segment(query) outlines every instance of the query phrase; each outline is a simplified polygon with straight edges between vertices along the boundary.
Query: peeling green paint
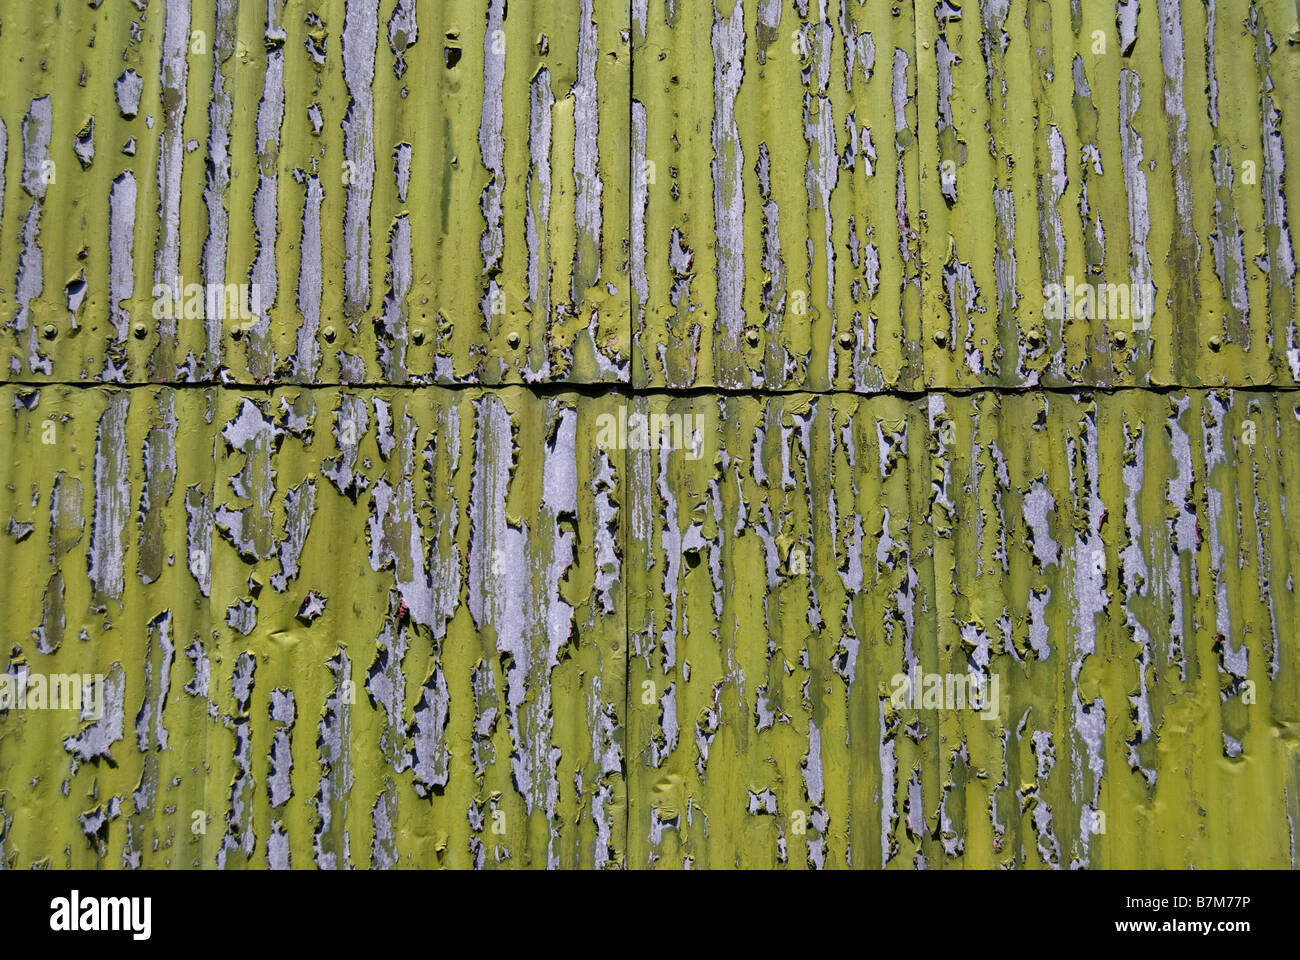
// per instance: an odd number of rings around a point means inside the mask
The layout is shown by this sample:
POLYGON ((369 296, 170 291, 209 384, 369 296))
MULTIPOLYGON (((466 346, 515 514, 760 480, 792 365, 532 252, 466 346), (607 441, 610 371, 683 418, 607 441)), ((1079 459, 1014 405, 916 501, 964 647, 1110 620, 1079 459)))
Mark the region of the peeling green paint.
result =
POLYGON ((610 0, 587 0, 556 11, 521 4, 505 18, 503 0, 277 2, 259 6, 224 0, 158 0, 126 11, 118 5, 17 6, 3 14, 0 47, 7 69, 0 160, 8 173, 0 276, 27 278, 0 291, 8 328, 5 379, 44 381, 398 383, 597 382, 626 379, 629 351, 626 265, 621 243, 628 203, 628 8, 610 0), (173 319, 155 316, 157 284, 188 304, 191 285, 257 285, 260 311, 247 290, 236 308, 173 319), (139 82, 138 105, 120 106, 118 80, 129 73, 139 82), (81 130, 94 134, 74 153, 81 130), (419 28, 402 29, 402 10, 419 28), (160 75, 159 62, 182 65, 160 75))
POLYGON ((1300 380, 1287 111, 1300 93, 1295 5, 1268 0, 878 2, 874 0, 601 0, 509 5, 503 0, 143 0, 137 4, 18 5, 0 15, 1 448, 10 454, 0 490, 5 630, 0 691, 0 867, 1294 867, 1300 803, 1294 521, 1285 490, 1300 473, 1300 380), (53 706, 82 679, 93 707, 53 706))
POLYGON ((18 524, 39 524, 42 533, 5 536, 5 556, 28 575, 7 581, 3 604, 11 629, 7 672, 106 675, 105 716, 95 722, 72 711, 10 709, 0 714, 6 866, 412 865, 595 866, 621 862, 626 798, 621 765, 626 633, 620 584, 622 455, 593 447, 590 425, 616 401, 564 395, 541 399, 514 387, 500 393, 292 388, 247 396, 218 388, 143 387, 126 391, 55 387, 5 390, 5 447, 33 452, 10 472, 5 508, 18 524), (42 424, 55 417, 53 443, 41 443, 42 424), (80 755, 69 743, 78 736, 93 746, 80 755))
POLYGON ((1295 533, 1278 480, 1296 468, 1296 411, 1273 394, 1182 392, 1167 395, 1128 390, 1093 394, 932 394, 922 400, 800 395, 690 400, 704 420, 705 454, 698 462, 652 452, 630 463, 629 795, 642 799, 629 824, 630 866, 1010 866, 1177 867, 1213 865, 1292 866, 1289 825, 1296 797, 1294 594, 1295 533), (996 679, 1000 702, 995 721, 965 709, 898 709, 893 678, 916 672, 996 679))

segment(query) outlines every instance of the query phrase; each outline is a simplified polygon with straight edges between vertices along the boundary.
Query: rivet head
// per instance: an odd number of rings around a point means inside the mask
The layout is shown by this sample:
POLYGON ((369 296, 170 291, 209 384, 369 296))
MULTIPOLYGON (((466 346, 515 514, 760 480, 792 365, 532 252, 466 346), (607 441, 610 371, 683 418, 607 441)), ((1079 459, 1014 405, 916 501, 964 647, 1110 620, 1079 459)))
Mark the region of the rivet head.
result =
POLYGON ((242 326, 237 325, 232 328, 230 334, 232 339, 237 341, 241 339, 244 331, 242 326))
POLYGON ((323 330, 323 335, 326 341, 333 342, 336 336, 336 332, 332 326, 326 326, 323 330))
POLYGON ((1219 335, 1210 336, 1208 343, 1211 349, 1215 351, 1220 350, 1223 345, 1223 338, 1219 335))
POLYGON ((139 323, 134 324, 133 329, 134 336, 138 339, 143 339, 147 333, 147 328, 143 323, 139 323))
POLYGON ((507 336, 507 342, 512 349, 517 349, 521 341, 520 335, 516 332, 512 331, 507 336))
POLYGON ((423 329, 418 327, 413 329, 412 334, 412 342, 417 345, 424 343, 425 333, 423 329))
POLYGON ((941 346, 945 344, 947 340, 947 335, 945 331, 941 330, 936 330, 933 335, 933 340, 937 345, 941 346))
POLYGON ((750 346, 756 346, 759 342, 759 335, 757 329, 749 329, 746 334, 746 340, 750 346))
POLYGON ((1114 338, 1116 344, 1123 346, 1127 341, 1127 335, 1124 330, 1120 330, 1115 333, 1114 338))
POLYGON ((1040 336, 1037 328, 1030 328, 1027 332, 1027 341, 1032 346, 1037 346, 1040 341, 1040 336))
POLYGON ((853 336, 847 332, 843 332, 838 338, 840 347, 846 350, 852 347, 854 340, 853 336))
POLYGON ((57 334, 57 327, 53 324, 46 324, 43 329, 43 334, 46 340, 52 340, 56 338, 57 334))

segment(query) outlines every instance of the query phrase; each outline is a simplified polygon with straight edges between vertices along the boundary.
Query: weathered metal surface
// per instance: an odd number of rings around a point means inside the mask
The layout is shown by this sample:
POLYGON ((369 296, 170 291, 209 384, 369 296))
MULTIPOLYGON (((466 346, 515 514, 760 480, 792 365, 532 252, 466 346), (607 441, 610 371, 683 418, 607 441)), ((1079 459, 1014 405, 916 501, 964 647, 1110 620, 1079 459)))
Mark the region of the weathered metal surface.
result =
POLYGON ((1286 168, 1295 126, 1286 124, 1286 106, 1300 95, 1300 66, 1287 36, 1297 25, 1292 4, 1225 0, 1185 8, 1174 0, 1104 3, 992 0, 906 4, 820 0, 649 4, 633 59, 633 191, 631 232, 635 383, 648 385, 880 390, 1006 385, 1157 384, 1246 386, 1300 381, 1293 244, 1287 214, 1299 197, 1286 168), (1043 314, 1049 283, 1102 298, 1100 307, 1079 296, 1055 317, 1043 314), (1153 299, 1150 315, 1138 315, 1128 299, 1130 285, 1153 299))
POLYGON ((5 376, 12 380, 491 383, 556 380, 870 391, 1036 383, 1246 386, 1300 380, 1293 245, 1286 211, 1297 201, 1283 108, 1300 90, 1289 4, 1223 0, 1184 11, 1172 0, 1110 4, 989 2, 924 6, 767 0, 517 6, 512 17, 502 0, 327 4, 172 1, 130 10, 27 5, 5 13, 0 52, 14 65, 3 103, 6 194, 0 304, 10 318, 5 376), (1044 284, 1152 289, 1151 317, 1043 316, 1044 284))
POLYGON ((505 0, 334 0, 330 3, 157 0, 151 4, 14 4, 0 15, 0 58, 9 65, 0 113, 0 158, 9 174, 0 190, 0 276, 18 279, 1 285, 5 379, 28 381, 422 383, 626 380, 630 353, 624 237, 628 211, 628 11, 625 2, 582 0, 570 5, 516 4, 507 17, 505 0))
POLYGON ((625 802, 621 739, 626 668, 621 559, 622 455, 594 447, 591 425, 615 400, 505 391, 288 389, 245 395, 218 388, 87 389, 51 386, 3 389, 3 448, 25 454, 8 472, 3 502, 7 579, 3 588, 7 675, 103 674, 105 694, 101 719, 11 702, 0 716, 0 861, 4 866, 598 866, 622 862, 625 802))
POLYGON ((1300 760, 1295 734, 1300 698, 1296 640, 1297 521, 1287 504, 1285 480, 1300 467, 1300 430, 1294 400, 1267 393, 1122 391, 1114 394, 932 395, 920 400, 806 395, 642 400, 651 412, 689 409, 701 419, 702 456, 628 451, 627 574, 629 593, 629 865, 877 867, 1011 866, 1178 867, 1221 865, 1294 867, 1300 760), (975 675, 995 694, 989 717, 956 700, 955 681, 975 675), (916 707, 891 699, 919 671, 916 707), (935 675, 949 698, 929 700, 935 675))
POLYGON ((910 4, 723 2, 651 3, 634 25, 632 263, 635 382, 640 385, 876 390, 919 383, 921 278, 919 156, 914 15, 910 4))
POLYGON ((1280 479, 1300 471, 1297 409, 1271 393, 935 395, 920 400, 838 397, 621 399, 556 395, 288 389, 249 396, 217 388, 97 390, 6 388, 5 448, 24 451, 5 492, 9 674, 104 674, 105 712, 95 723, 67 710, 9 709, 0 724, 6 864, 620 864, 704 865, 1291 865, 1297 798, 1296 527, 1280 479), (897 674, 997 678, 998 715, 892 705, 897 674), (687 415, 683 450, 638 449, 636 413, 687 415), (604 450, 621 415, 629 424, 625 452, 604 450))
POLYGON ((1119 0, 1115 3, 989 0, 961 5, 943 0, 917 13, 922 169, 926 386, 1047 383, 1218 385, 1296 384, 1300 377, 1295 291, 1295 254, 1287 214, 1299 198, 1296 178, 1285 175, 1298 128, 1285 120, 1288 104, 1300 102, 1300 62, 1287 38, 1297 26, 1294 4, 1229 0, 1190 4, 1169 0, 1119 0), (1044 314, 1045 285, 1060 285, 1077 294, 1070 309, 1044 314), (1120 293, 1148 289, 1152 298, 1150 316, 1140 316, 1120 293))
POLYGON ((1285 493, 1300 475, 1300 354, 1288 170, 1300 78, 1298 9, 1280 0, 939 0, 585 0, 507 5, 506 0, 96 0, 85 4, 10 4, 0 19, 0 362, 0 560, 11 573, 0 590, 0 867, 1295 866, 1300 777, 1295 578, 1299 531, 1285 493), (84 676, 93 706, 54 707, 53 676, 62 695, 84 676))

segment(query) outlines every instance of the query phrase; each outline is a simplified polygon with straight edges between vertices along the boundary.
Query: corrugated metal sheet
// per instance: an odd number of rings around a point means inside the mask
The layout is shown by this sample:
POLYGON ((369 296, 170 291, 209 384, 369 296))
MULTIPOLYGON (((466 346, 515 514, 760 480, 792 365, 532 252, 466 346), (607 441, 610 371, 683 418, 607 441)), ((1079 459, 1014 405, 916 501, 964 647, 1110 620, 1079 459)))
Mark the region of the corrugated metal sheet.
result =
POLYGON ((507 6, 505 0, 98 0, 0 11, 0 281, 4 382, 0 389, 0 559, 7 567, 0 701, 0 866, 842 867, 1294 866, 1300 785, 1295 526, 1285 492, 1300 474, 1300 337, 1296 325, 1288 108, 1300 92, 1297 10, 1280 0, 887 3, 874 0, 592 0, 507 6), (1049 287, 1106 298, 1152 284, 1151 316, 1052 316, 1049 287), (100 691, 102 709, 51 709, 51 676, 100 691))
POLYGON ((645 45, 633 55, 633 152, 656 179, 633 187, 634 381, 647 385, 879 390, 1038 384, 1240 386, 1300 381, 1300 337, 1295 324, 1295 259, 1286 211, 1297 203, 1295 178, 1286 178, 1285 105, 1300 95, 1300 70, 1285 35, 1295 27, 1295 11, 1285 3, 1078 2, 801 3, 685 3, 649 4, 645 45), (1089 315, 1044 317, 1045 284, 1108 284, 1154 288, 1151 317, 1089 315))
POLYGON ((4 12, 0 46, 7 68, 0 156, 8 169, 0 276, 18 279, 0 291, 0 306, 10 321, 5 376, 11 380, 203 381, 361 383, 627 380, 629 348, 624 237, 628 202, 628 15, 626 3, 586 0, 557 7, 519 3, 507 18, 505 0, 384 1, 236 3, 232 0, 114 1, 94 4, 17 4, 4 12), (180 318, 154 317, 157 284, 183 300, 180 318), (236 288, 225 308, 199 309, 210 285, 236 288))
POLYGON ((1155 866, 1292 863, 1287 831, 1297 812, 1295 528, 1282 479, 1300 471, 1298 410, 1272 393, 1217 392, 879 397, 600 398, 469 391, 98 389, 6 389, 6 448, 26 452, 10 473, 5 609, 12 628, 8 673, 105 673, 106 714, 95 723, 63 710, 9 710, 0 739, 8 863, 283 864, 561 864, 621 863, 640 865, 1027 863, 1155 866), (894 705, 896 675, 916 672, 996 679, 998 715, 894 705), (698 447, 637 450, 638 414, 682 416, 698 447), (629 451, 602 449, 621 417, 629 426, 629 451), (211 822, 206 835, 190 833, 195 810, 211 822))
POLYGON ((1293 4, 1246 2, 1180 3, 1176 0, 954 4, 943 0, 918 17, 921 99, 924 290, 926 385, 1055 384, 1294 385, 1300 378, 1300 339, 1295 320, 1295 257, 1287 213, 1298 201, 1296 178, 1286 176, 1286 104, 1299 102, 1300 70, 1287 34, 1297 26, 1293 4), (1141 290, 1149 284, 1155 300, 1149 318, 1091 316, 1043 317, 1044 284, 1078 287, 1110 283, 1141 290))
POLYGON ((917 125, 915 27, 911 4, 830 4, 674 2, 650 5, 643 22, 646 41, 633 52, 633 167, 654 173, 654 182, 634 182, 632 234, 635 350, 633 367, 637 385, 877 390, 918 384, 921 358, 920 144, 917 125))
POLYGON ((5 586, 9 674, 105 674, 104 716, 96 721, 66 710, 9 709, 0 730, 6 865, 140 866, 601 865, 622 860, 625 800, 621 762, 626 660, 621 568, 622 458, 594 447, 590 426, 616 399, 429 390, 287 390, 245 395, 219 388, 87 389, 53 385, 31 391, 5 388, 5 448, 32 452, 10 471, 6 508, 18 526, 4 540, 7 563, 25 572, 5 586))
POLYGON ((1291 838, 1297 803, 1296 522, 1287 509, 1285 481, 1300 465, 1300 424, 1293 399, 1270 393, 1121 391, 1113 394, 933 394, 921 399, 804 396, 692 400, 706 439, 702 458, 629 452, 629 756, 642 758, 629 766, 629 864, 695 865, 1180 867, 1216 864, 1295 866, 1291 838), (975 675, 996 698, 990 711, 964 709, 950 683, 975 675), (934 677, 947 693, 932 700, 934 677))

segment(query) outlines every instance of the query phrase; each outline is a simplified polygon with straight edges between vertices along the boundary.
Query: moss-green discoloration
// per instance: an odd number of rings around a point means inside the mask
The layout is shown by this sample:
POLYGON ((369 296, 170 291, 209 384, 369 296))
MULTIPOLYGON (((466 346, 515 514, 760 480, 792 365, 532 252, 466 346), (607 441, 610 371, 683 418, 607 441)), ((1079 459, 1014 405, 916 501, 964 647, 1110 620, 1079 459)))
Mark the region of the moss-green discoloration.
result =
POLYGON ((926 337, 926 386, 1044 383, 1227 385, 1295 383, 1300 376, 1295 352, 1294 255, 1283 209, 1296 203, 1295 189, 1268 173, 1285 167, 1288 147, 1277 111, 1300 95, 1300 70, 1284 39, 1296 19, 1289 5, 1235 0, 1191 7, 1174 2, 1061 4, 1034 0, 1026 3, 940 4, 918 16, 921 80, 922 171, 926 261, 924 319, 955 327, 955 337, 940 348, 926 337), (1151 317, 1042 317, 1044 284, 1153 284, 1156 299, 1151 317), (944 165, 956 185, 944 192, 944 165))

